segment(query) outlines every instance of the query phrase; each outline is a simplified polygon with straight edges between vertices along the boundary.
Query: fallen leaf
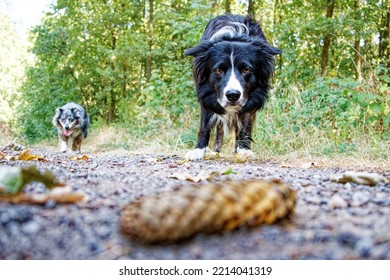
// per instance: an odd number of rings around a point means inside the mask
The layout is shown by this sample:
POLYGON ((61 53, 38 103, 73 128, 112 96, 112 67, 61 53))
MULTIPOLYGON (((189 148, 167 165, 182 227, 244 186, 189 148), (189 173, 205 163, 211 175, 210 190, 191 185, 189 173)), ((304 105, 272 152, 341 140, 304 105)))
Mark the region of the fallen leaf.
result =
POLYGON ((224 175, 237 174, 236 170, 235 172, 230 166, 226 171, 222 172, 221 175, 224 175))
POLYGON ((240 150, 240 152, 235 153, 234 157, 235 159, 235 163, 245 163, 250 161, 255 157, 254 153, 250 150, 240 150))
POLYGON ((63 186, 63 184, 58 182, 52 173, 48 171, 41 174, 35 166, 31 166, 26 168, 4 166, 0 168, 0 194, 10 195, 19 193, 28 183, 35 181, 43 183, 47 188, 52 188, 58 186, 63 186))
POLYGON ((17 204, 21 203, 40 204, 44 204, 50 200, 59 203, 76 203, 84 200, 85 196, 80 192, 72 192, 70 188, 66 188, 60 187, 62 188, 54 188, 47 193, 32 194, 20 193, 13 195, 0 195, 0 201, 12 203, 17 204))
POLYGON ((46 159, 42 156, 34 155, 30 153, 30 150, 26 149, 28 150, 25 150, 21 153, 18 155, 17 159, 20 160, 26 161, 39 160, 43 161, 46 159))
POLYGON ((177 161, 176 164, 181 165, 182 165, 190 161, 190 159, 183 159, 185 160, 177 161))
POLYGON ((43 204, 50 200, 52 200, 57 203, 77 203, 85 198, 84 194, 77 192, 72 192, 71 187, 64 187, 64 184, 58 182, 54 175, 51 172, 47 171, 43 173, 39 172, 37 168, 33 166, 26 168, 4 166, 6 167, 0 167, 0 201, 3 201, 13 203, 20 203, 43 204), (23 188, 29 183, 34 181, 43 183, 47 189, 51 189, 46 193, 26 193, 22 192, 23 188))
POLYGON ((203 180, 210 180, 214 177, 220 174, 218 173, 220 172, 212 171, 201 171, 199 174, 194 176, 190 174, 186 173, 181 173, 177 172, 171 175, 170 177, 173 178, 183 181, 191 181, 196 183, 199 182, 203 180))
POLYGON ((77 156, 77 157, 72 155, 72 156, 69 157, 70 160, 81 161, 90 161, 90 160, 89 156, 84 154, 84 155, 77 156))
POLYGON ((164 161, 164 157, 158 157, 156 160, 156 162, 163 162, 164 161))
POLYGON ((342 183, 353 182, 362 185, 376 186, 378 183, 387 183, 390 181, 389 180, 382 176, 376 173, 360 172, 348 171, 340 175, 336 175, 332 177, 332 180, 338 183, 342 183))
POLYGON ((5 154, 0 151, 0 159, 4 159, 5 158, 5 154))
POLYGON ((220 153, 212 151, 208 152, 205 155, 204 159, 207 160, 212 160, 219 159, 221 157, 220 153))
POLYGON ((19 192, 24 184, 23 179, 21 168, 17 167, 0 167, 0 195, 1 193, 8 194, 15 194, 19 192))

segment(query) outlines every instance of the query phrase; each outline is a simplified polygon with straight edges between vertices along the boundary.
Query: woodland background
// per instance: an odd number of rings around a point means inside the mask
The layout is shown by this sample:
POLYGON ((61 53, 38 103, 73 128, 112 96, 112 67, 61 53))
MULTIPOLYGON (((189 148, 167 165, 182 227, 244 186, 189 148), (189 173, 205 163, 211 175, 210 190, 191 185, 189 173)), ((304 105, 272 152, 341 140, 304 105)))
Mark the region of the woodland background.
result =
POLYGON ((366 159, 389 159, 390 141, 390 0, 271 0, 251 1, 215 0, 211 1, 197 0, 131 0, 58 0, 40 24, 31 30, 28 45, 21 41, 9 19, 0 13, 0 121, 1 145, 11 140, 34 144, 44 141, 56 141, 56 132, 51 123, 55 108, 73 100, 86 108, 91 117, 92 124, 90 141, 98 141, 97 150, 121 148, 129 150, 150 146, 172 150, 194 147, 197 133, 199 112, 191 71, 192 58, 184 56, 185 49, 196 45, 208 21, 216 15, 227 12, 252 15, 261 24, 270 44, 282 49, 283 54, 277 57, 271 97, 264 110, 258 113, 254 139, 254 150, 261 156, 296 154, 325 156, 344 154, 366 159))

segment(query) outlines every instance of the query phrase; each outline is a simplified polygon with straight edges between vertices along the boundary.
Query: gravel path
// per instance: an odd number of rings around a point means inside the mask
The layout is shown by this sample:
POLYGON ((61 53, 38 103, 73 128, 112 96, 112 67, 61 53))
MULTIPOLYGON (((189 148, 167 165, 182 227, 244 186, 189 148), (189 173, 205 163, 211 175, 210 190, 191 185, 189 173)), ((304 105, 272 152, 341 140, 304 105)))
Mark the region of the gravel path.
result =
MULTIPOLYGON (((51 149, 31 148, 33 154, 42 154, 48 161, 36 162, 0 160, 0 165, 23 166, 35 165, 42 171, 49 170, 74 190, 82 191, 87 197, 87 201, 63 206, 50 201, 43 206, 21 204, 17 205, 0 202, 0 259, 390 259, 390 184, 381 183, 374 187, 365 186, 354 183, 339 184, 330 180, 332 174, 340 174, 350 169, 337 167, 305 166, 288 166, 275 162, 256 161, 244 164, 237 164, 228 159, 181 163, 182 157, 173 155, 133 155, 122 152, 115 154, 88 154, 90 161, 74 161, 69 159, 69 154, 62 154, 51 149), (174 173, 188 173, 194 176, 203 171, 224 171, 230 169, 236 174, 214 176, 212 181, 235 180, 254 178, 279 178, 296 190, 298 197, 295 214, 291 218, 272 225, 267 225, 252 229, 241 228, 236 231, 209 235, 201 234, 179 243, 154 245, 144 245, 123 236, 119 230, 119 217, 122 207, 128 202, 137 198, 182 187, 192 183, 169 177, 174 173)), ((44 187, 36 182, 27 187, 26 192, 45 192, 44 187)), ((368 167, 365 172, 375 172, 390 178, 390 170, 368 167)))

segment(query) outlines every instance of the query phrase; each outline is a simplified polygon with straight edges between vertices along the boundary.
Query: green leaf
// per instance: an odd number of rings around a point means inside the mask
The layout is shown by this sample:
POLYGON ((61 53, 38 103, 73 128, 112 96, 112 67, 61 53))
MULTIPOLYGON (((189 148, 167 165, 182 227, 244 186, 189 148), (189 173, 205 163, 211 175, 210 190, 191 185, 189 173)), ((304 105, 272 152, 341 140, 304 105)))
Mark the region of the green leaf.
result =
POLYGON ((5 194, 9 195, 16 194, 22 191, 23 187, 32 182, 40 182, 44 184, 48 189, 58 186, 62 186, 63 184, 58 182, 54 175, 48 171, 41 174, 35 166, 31 166, 26 168, 16 167, 7 167, 0 167, 0 194, 5 194))
POLYGON ((223 175, 237 174, 238 173, 231 168, 230 166, 227 170, 221 173, 223 175))
POLYGON ((386 85, 382 85, 379 90, 381 93, 384 93, 389 91, 389 87, 386 85))
POLYGON ((23 185, 23 177, 21 172, 21 168, 17 167, 0 167, 0 193, 10 194, 14 194, 18 193, 21 189, 23 185))
POLYGON ((374 113, 374 114, 379 115, 384 112, 384 104, 373 103, 369 105, 370 110, 374 113))

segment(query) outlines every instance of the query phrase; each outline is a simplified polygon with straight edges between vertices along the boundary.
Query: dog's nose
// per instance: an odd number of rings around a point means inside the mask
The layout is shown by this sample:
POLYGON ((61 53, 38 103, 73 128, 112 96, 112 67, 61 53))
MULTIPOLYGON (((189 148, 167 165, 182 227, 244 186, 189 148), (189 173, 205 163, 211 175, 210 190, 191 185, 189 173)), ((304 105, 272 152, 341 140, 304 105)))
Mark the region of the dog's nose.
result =
POLYGON ((65 126, 65 129, 68 130, 69 128, 69 126, 65 126))
POLYGON ((236 102, 240 97, 241 93, 237 90, 230 90, 225 93, 227 99, 231 102, 236 102))

